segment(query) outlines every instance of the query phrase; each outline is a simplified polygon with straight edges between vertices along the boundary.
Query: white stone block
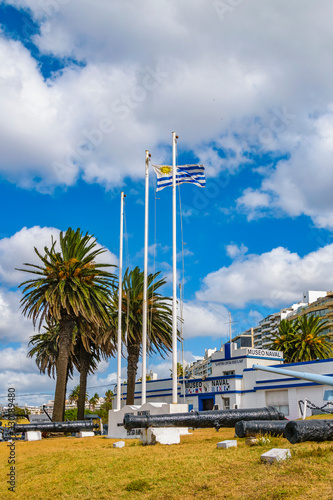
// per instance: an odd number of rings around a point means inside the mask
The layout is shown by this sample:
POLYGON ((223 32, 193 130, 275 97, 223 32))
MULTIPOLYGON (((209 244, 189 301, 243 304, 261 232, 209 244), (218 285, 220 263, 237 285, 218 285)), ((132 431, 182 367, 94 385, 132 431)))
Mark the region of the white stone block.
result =
POLYGON ((281 461, 291 457, 290 449, 282 449, 274 448, 261 455, 261 460, 264 462, 272 463, 281 461))
POLYGON ((171 427, 172 428, 162 427, 157 428, 151 427, 147 429, 142 429, 141 441, 145 445, 155 445, 156 443, 165 444, 163 445, 180 444, 180 435, 184 433, 180 432, 184 429, 171 427))
POLYGON ((125 447, 125 442, 123 441, 120 441, 113 443, 113 447, 116 448, 121 448, 125 447))
POLYGON ((123 422, 124 416, 127 413, 134 415, 137 415, 137 411, 141 408, 137 405, 128 405, 118 410, 109 410, 108 421, 108 434, 107 438, 126 439, 136 439, 140 437, 141 432, 136 429, 131 431, 127 431, 123 426, 123 422))
POLYGON ((237 447, 237 440, 224 440, 224 441, 217 443, 217 448, 221 448, 226 449, 233 447, 237 447))
POLYGON ((37 441, 42 439, 42 435, 41 431, 29 431, 25 433, 25 441, 37 441))
POLYGON ((76 437, 80 438, 87 437, 91 437, 95 436, 95 433, 90 431, 81 431, 77 433, 76 432, 76 437))

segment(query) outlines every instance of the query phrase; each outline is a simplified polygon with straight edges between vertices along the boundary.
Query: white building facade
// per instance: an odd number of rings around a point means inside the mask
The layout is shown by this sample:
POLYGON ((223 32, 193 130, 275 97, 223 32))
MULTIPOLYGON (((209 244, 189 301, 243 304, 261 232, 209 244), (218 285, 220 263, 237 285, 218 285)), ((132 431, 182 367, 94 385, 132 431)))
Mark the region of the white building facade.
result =
MULTIPOLYGON (((201 411, 216 409, 243 408, 256 408, 268 406, 274 406, 291 419, 300 418, 299 401, 307 399, 319 407, 323 406, 331 397, 333 401, 333 387, 316 383, 252 369, 253 363, 265 366, 275 366, 291 370, 332 376, 333 383, 333 359, 283 365, 283 353, 279 351, 271 351, 253 348, 241 348, 237 349, 234 343, 227 343, 220 350, 213 353, 211 357, 212 375, 180 380, 178 386, 178 402, 187 404, 189 409, 201 411)), ((171 378, 147 382, 147 389, 146 398, 147 402, 172 402, 171 378)), ((137 383, 135 393, 135 405, 141 405, 141 383, 137 383)), ((122 385, 122 405, 126 404, 126 385, 122 385)))

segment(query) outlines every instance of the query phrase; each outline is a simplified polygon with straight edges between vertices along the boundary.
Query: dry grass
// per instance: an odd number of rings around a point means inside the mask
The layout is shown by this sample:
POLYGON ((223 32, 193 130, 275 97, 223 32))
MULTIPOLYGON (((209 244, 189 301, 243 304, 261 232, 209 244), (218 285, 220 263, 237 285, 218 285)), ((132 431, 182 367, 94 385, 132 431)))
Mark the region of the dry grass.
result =
MULTIPOLYGON (((146 499, 157 500, 218 498, 216 499, 245 500, 315 499, 333 500, 333 443, 328 442, 317 444, 304 443, 293 445, 283 438, 271 438, 270 444, 254 447, 245 446, 245 439, 238 439, 238 447, 226 450, 216 448, 217 442, 234 438, 234 429, 221 429, 218 433, 212 429, 193 430, 193 436, 181 436, 181 445, 163 446, 142 446, 138 440, 127 440, 125 448, 117 449, 111 446, 116 440, 99 437, 78 439, 71 437, 47 439, 37 442, 16 442, 16 457, 17 485, 14 497, 18 499, 32 498, 36 500, 61 499, 146 499), (292 459, 270 466, 260 462, 260 455, 273 447, 288 448, 292 450, 292 459)), ((9 468, 5 465, 1 467, 0 499, 10 498, 4 479, 9 468)), ((0 464, 7 464, 8 454, 7 443, 0 443, 0 464)))

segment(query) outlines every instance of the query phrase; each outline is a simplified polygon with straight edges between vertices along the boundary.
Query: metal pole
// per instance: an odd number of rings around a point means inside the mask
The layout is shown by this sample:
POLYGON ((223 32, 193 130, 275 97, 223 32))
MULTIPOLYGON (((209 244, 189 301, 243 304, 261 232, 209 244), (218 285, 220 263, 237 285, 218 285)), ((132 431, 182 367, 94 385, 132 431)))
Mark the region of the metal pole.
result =
POLYGON ((256 370, 260 370, 270 372, 287 376, 315 382, 319 384, 333 386, 333 376, 314 374, 316 373, 299 372, 294 370, 284 369, 276 367, 270 366, 264 366, 256 364, 252 364, 252 368, 256 370))
POLYGON ((172 134, 172 150, 173 184, 173 194, 172 198, 173 216, 173 290, 172 313, 172 403, 177 405, 177 259, 176 236, 176 151, 177 137, 175 131, 172 134))
POLYGON ((232 329, 231 325, 232 323, 231 318, 232 320, 231 316, 231 312, 230 311, 228 312, 229 316, 229 333, 230 343, 231 345, 232 335, 232 329))
POLYGON ((121 409, 121 358, 122 336, 121 322, 122 316, 122 277, 123 255, 123 223, 124 201, 124 192, 121 192, 121 203, 120 226, 120 241, 119 264, 119 276, 118 283, 119 281, 118 294, 118 321, 117 344, 117 392, 116 409, 119 410, 121 409))
POLYGON ((148 150, 146 150, 145 169, 145 221, 144 244, 144 274, 143 297, 143 306, 142 333, 142 379, 141 392, 142 400, 141 399, 142 406, 146 401, 146 371, 147 343, 147 306, 148 262, 148 228, 149 216, 148 218, 149 210, 149 161, 150 155, 148 150))
POLYGON ((181 284, 179 285, 180 291, 181 319, 181 324, 180 329, 181 327, 181 339, 182 359, 182 387, 183 399, 182 403, 186 403, 185 394, 185 380, 184 359, 184 348, 183 327, 183 294, 181 284))

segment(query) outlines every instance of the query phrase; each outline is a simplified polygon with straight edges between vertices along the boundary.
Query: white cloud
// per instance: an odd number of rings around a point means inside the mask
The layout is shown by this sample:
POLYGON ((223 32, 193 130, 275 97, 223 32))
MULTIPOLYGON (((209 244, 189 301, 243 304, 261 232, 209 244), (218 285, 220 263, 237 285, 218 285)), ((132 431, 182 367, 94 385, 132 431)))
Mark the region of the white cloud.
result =
POLYGON ((242 261, 235 261, 228 267, 224 267, 207 275, 203 281, 204 285, 197 295, 200 300, 221 303, 235 307, 243 307, 247 304, 254 303, 276 308, 285 306, 301 300, 303 292, 307 290, 332 290, 333 256, 333 244, 329 244, 301 258, 297 253, 291 253, 287 248, 279 247, 260 255, 253 254, 245 256, 242 261))
POLYGON ((29 279, 28 275, 14 269, 16 268, 22 268, 24 263, 40 264, 40 260, 34 251, 35 246, 42 254, 45 245, 50 249, 51 243, 51 235, 55 240, 59 240, 59 229, 51 227, 43 227, 35 226, 31 228, 23 228, 12 236, 8 238, 4 238, 0 240, 0 273, 1 281, 9 285, 17 285, 21 282, 29 279))
POLYGON ((1 365, 1 369, 5 371, 18 371, 21 373, 40 373, 33 359, 27 357, 27 353, 29 349, 26 347, 22 346, 16 349, 10 347, 6 348, 1 351, 1 358, 2 360, 1 365))
POLYGON ((240 258, 247 253, 248 249, 243 243, 240 246, 235 244, 230 244, 226 246, 226 251, 228 256, 233 259, 238 258, 240 258))
POLYGON ((289 141, 284 147, 285 151, 289 151, 290 158, 279 161, 274 169, 263 170, 265 177, 260 188, 255 190, 251 188, 247 188, 239 199, 238 204, 240 208, 246 211, 250 220, 274 212, 279 211, 293 217, 304 214, 310 216, 318 227, 333 228, 333 208, 331 195, 333 183, 332 157, 333 153, 333 116, 332 105, 328 104, 327 108, 319 115, 304 120, 303 127, 303 136, 299 137, 298 130, 289 134, 289 141))
POLYGON ((207 303, 201 303, 197 301, 191 301, 189 302, 185 302, 183 306, 183 311, 184 321, 183 330, 184 340, 197 337, 225 338, 229 335, 228 318, 228 311, 224 306, 207 303))
POLYGON ((20 292, 6 291, 0 288, 0 339, 12 342, 28 342, 30 336, 34 334, 34 329, 31 320, 25 319, 21 312, 20 301, 22 296, 20 292))
POLYGON ((62 58, 75 58, 86 63, 85 67, 70 66, 45 81, 36 62, 20 43, 7 40, 4 35, 0 40, 1 109, 0 132, 2 139, 1 173, 11 181, 25 187, 47 191, 59 184, 72 185, 80 175, 88 182, 97 182, 108 187, 120 185, 126 176, 136 179, 143 177, 144 150, 149 147, 155 159, 167 160, 170 152, 165 146, 171 130, 177 130, 182 148, 191 150, 206 164, 208 177, 225 170, 235 171, 243 164, 251 165, 249 153, 291 156, 266 175, 261 189, 248 188, 238 202, 251 218, 261 216, 269 206, 292 215, 307 214, 321 227, 333 226, 333 217, 328 188, 331 184, 331 84, 333 73, 329 51, 333 38, 330 22, 333 12, 333 5, 325 0, 314 3, 282 0, 242 2, 221 15, 220 4, 203 0, 163 1, 144 0, 139 4, 121 1, 92 3, 87 0, 54 1, 10 0, 5 3, 30 9, 42 28, 35 41, 42 52, 62 58), (315 39, 309 33, 319 33, 315 39))

